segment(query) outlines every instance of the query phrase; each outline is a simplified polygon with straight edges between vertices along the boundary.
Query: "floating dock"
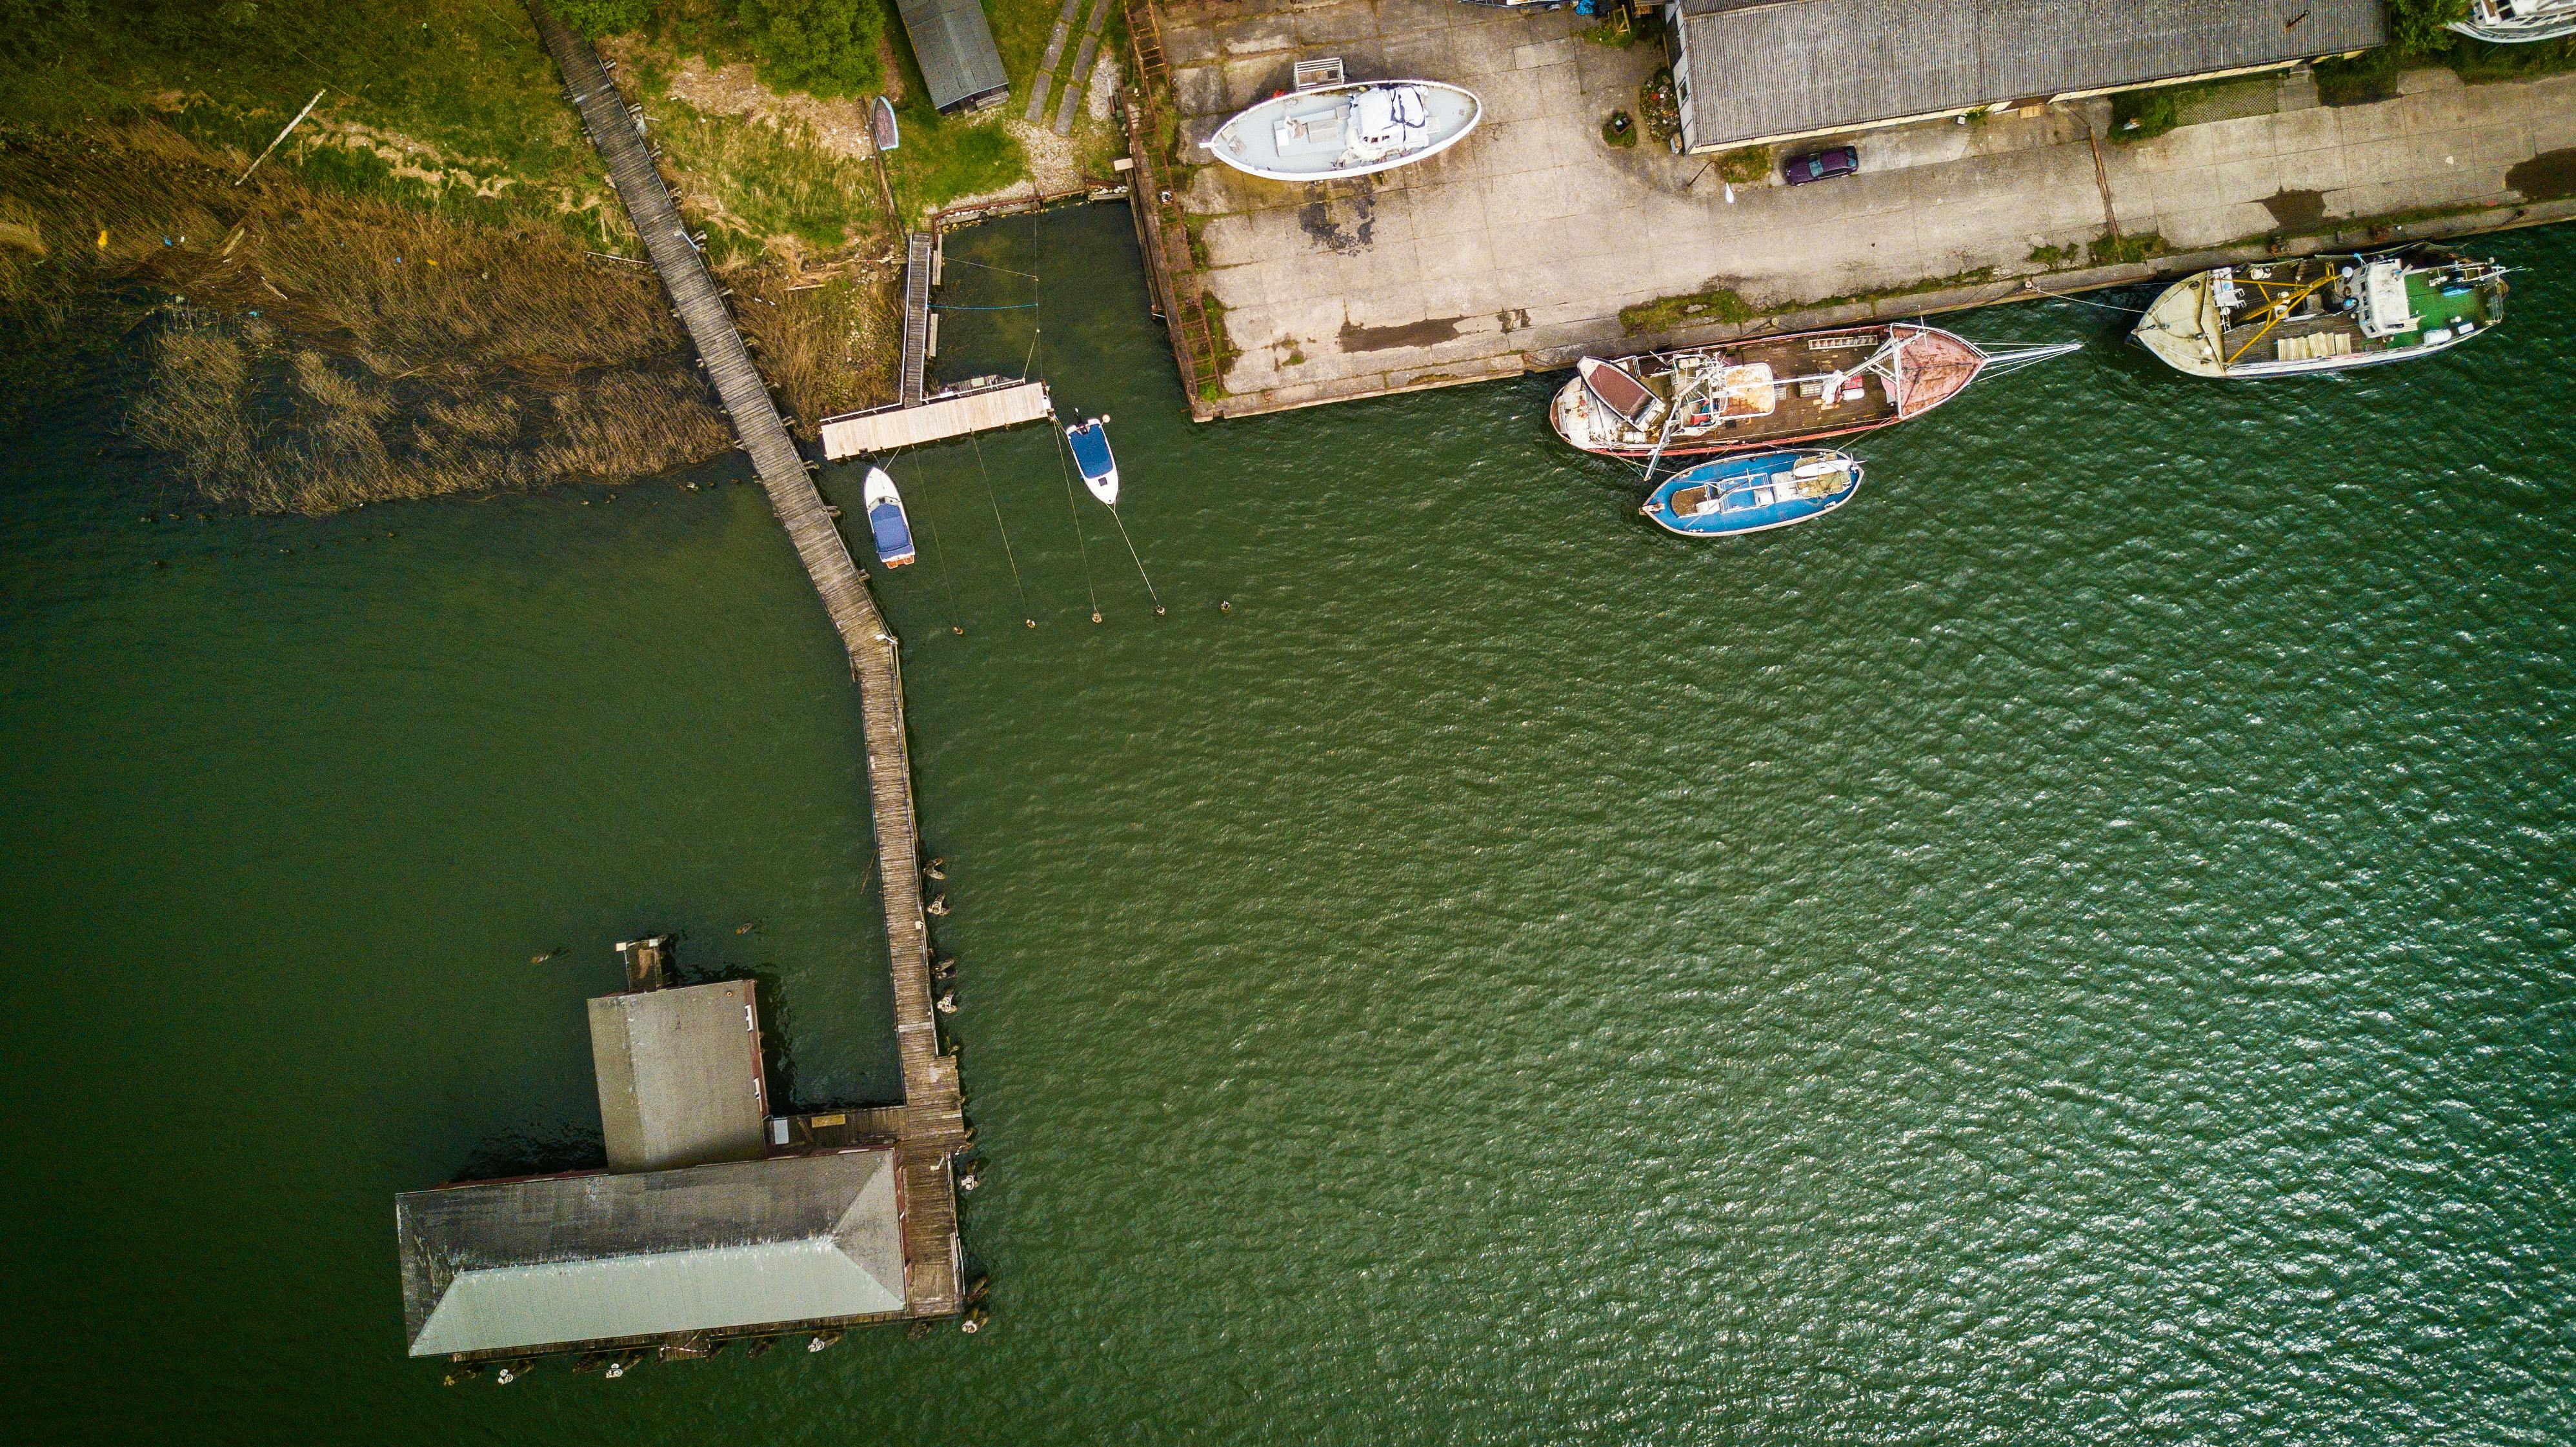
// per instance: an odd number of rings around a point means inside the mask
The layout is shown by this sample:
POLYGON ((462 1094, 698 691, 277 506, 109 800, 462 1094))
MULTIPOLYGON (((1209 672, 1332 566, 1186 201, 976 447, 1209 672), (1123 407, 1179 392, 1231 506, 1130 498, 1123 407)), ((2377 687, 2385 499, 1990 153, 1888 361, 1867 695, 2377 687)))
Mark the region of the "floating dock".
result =
POLYGON ((933 1003, 928 931, 921 893, 920 854, 904 724, 899 648, 815 485, 652 158, 637 115, 613 85, 591 45, 540 6, 530 5, 538 33, 558 65, 579 114, 772 503, 842 640, 859 690, 904 1093, 896 1158, 902 1202, 903 1315, 915 1318, 953 1316, 965 1309, 958 1237, 951 1158, 970 1144, 955 1057, 941 1048, 933 1003))
POLYGON ((1051 414, 1051 397, 1043 381, 1020 381, 957 389, 913 404, 879 408, 822 419, 819 430, 825 457, 835 461, 866 454, 880 454, 906 447, 1044 419, 1051 414))

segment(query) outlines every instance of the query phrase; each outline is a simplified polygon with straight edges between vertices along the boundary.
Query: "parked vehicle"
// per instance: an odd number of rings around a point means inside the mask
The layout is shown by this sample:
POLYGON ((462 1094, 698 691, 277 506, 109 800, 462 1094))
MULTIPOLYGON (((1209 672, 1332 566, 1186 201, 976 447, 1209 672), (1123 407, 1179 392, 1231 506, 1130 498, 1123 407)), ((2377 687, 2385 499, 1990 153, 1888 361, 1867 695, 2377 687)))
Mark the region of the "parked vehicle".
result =
POLYGON ((1855 174, 1859 168, 1858 150, 1850 145, 1790 157, 1782 163, 1785 184, 1798 185, 1820 180, 1855 174))

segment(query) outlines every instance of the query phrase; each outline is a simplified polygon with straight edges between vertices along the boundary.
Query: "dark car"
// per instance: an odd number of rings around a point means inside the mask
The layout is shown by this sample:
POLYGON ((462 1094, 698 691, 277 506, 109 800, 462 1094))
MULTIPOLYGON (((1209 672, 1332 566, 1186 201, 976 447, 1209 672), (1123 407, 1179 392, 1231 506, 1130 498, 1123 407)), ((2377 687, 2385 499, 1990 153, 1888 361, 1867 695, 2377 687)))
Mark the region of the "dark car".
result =
POLYGON ((1857 149, 1851 146, 1842 146, 1788 158, 1782 165, 1786 184, 1795 185, 1854 174, 1859 170, 1857 149))

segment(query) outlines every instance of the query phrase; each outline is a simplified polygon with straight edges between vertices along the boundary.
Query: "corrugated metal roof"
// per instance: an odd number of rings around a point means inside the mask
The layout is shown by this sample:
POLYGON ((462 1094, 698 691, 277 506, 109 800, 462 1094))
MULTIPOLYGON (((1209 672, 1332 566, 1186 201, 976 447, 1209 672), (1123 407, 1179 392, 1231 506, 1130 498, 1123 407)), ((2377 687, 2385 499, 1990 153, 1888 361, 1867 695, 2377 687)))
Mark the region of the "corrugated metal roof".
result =
POLYGON ((589 1001, 589 1021, 608 1162, 612 1171, 652 1171, 725 1160, 758 1160, 764 1155, 765 1091, 753 981, 736 980, 691 987, 602 997, 589 1001))
POLYGON ((859 1151, 633 1175, 598 1175, 476 1185, 405 1194, 396 1200, 406 1329, 412 1356, 539 1348, 566 1343, 896 1313, 906 1304, 894 1152, 859 1151))
POLYGON ((2372 47, 2386 40, 2380 0, 1682 0, 1693 139, 1696 146, 1720 146, 1757 138, 1837 129, 2024 98, 2110 88, 2372 47))
POLYGON ((900 14, 935 107, 944 112, 983 97, 999 98, 1007 94, 1008 82, 981 0, 899 0, 900 14))

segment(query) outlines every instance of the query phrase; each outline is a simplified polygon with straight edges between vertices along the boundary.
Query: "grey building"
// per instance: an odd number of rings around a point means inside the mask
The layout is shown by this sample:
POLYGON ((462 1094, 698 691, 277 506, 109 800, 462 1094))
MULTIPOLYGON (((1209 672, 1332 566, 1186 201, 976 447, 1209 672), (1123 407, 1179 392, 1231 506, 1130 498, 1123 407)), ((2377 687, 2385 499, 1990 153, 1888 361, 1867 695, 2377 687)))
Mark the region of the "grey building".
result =
POLYGON ((396 1202, 405 1326, 410 1355, 475 1357, 581 1349, 606 1351, 744 1331, 825 1328, 896 1317, 906 1308, 899 1170, 892 1150, 852 1151, 633 1174, 591 1174, 467 1185, 401 1195, 396 1202))
POLYGON ((653 989, 592 999, 587 1006, 608 1165, 613 1172, 663 1170, 704 1163, 760 1159, 765 1153, 766 1094, 753 980, 736 980, 679 989, 653 989))
POLYGON ((979 0, 899 0, 899 12, 935 108, 943 113, 1000 105, 1008 97, 1009 85, 988 20, 979 0))
POLYGON ((1665 8, 1685 147, 1693 152, 1798 139, 1998 108, 2260 70, 2375 47, 2387 39, 2381 0, 1676 0, 1665 8))
MULTIPOLYGON (((513 1359, 550 1353, 701 1355, 726 1337, 830 1329, 908 1315, 907 1176, 896 1130, 901 1107, 769 1116, 754 981, 737 980, 663 989, 669 942, 658 939, 621 944, 631 989, 588 1002, 608 1170, 455 1185, 398 1196, 395 1217, 408 1352, 464 1360, 513 1359)), ((953 1232, 928 1246, 949 1252, 946 1280, 956 1276, 953 1232)))

